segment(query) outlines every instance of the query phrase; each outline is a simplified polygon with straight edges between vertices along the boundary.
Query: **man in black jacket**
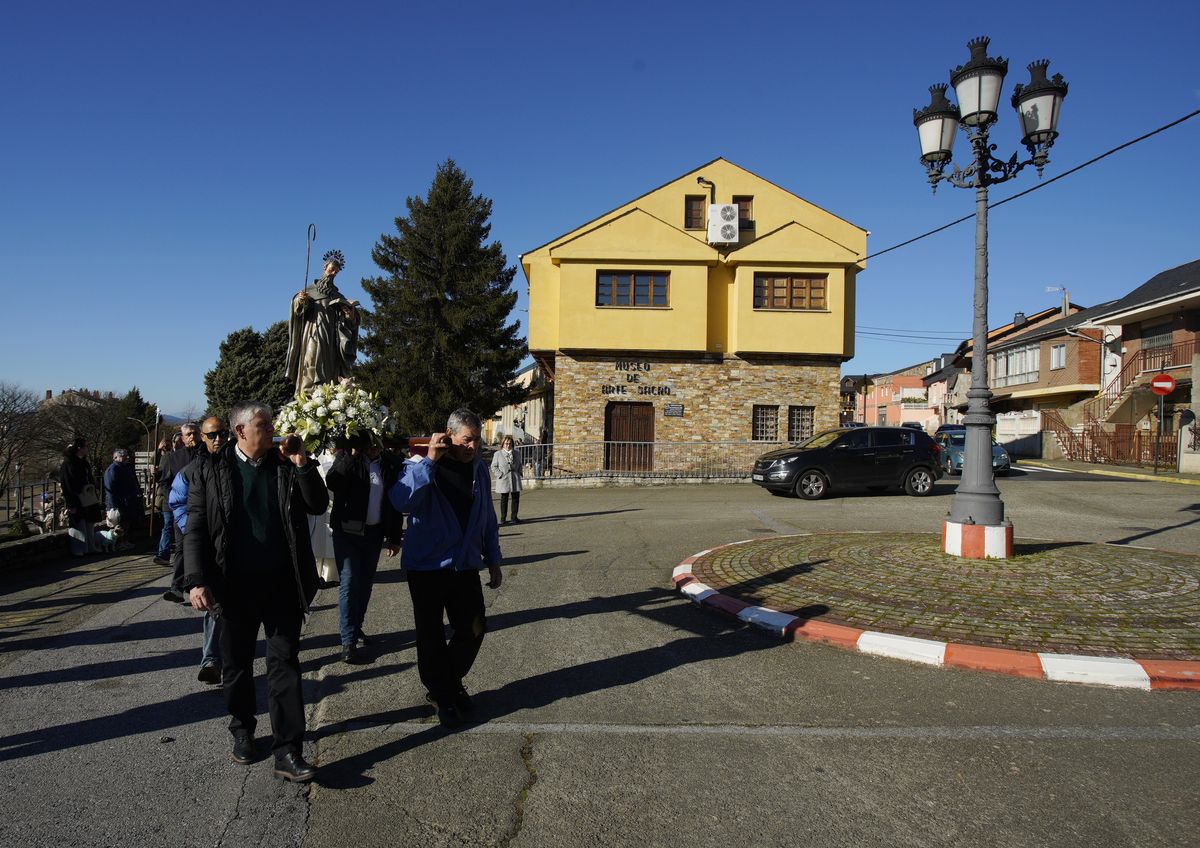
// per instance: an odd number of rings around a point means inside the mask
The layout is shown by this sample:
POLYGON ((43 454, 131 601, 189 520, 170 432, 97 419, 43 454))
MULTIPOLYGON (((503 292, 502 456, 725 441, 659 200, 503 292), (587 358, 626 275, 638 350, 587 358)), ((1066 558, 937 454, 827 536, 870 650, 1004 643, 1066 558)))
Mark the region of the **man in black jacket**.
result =
POLYGON ((351 664, 361 662, 357 646, 366 641, 362 627, 381 553, 386 546, 388 557, 397 554, 403 533, 403 516, 393 508, 387 495, 399 475, 399 466, 391 456, 383 453, 381 447, 362 438, 340 453, 327 473, 325 481, 333 496, 330 524, 333 546, 339 574, 339 618, 342 661, 351 664))
MULTIPOLYGON (((180 431, 182 445, 162 457, 157 472, 157 481, 161 491, 169 492, 177 474, 204 452, 198 436, 199 428, 193 421, 182 425, 180 431)), ((172 565, 173 571, 171 586, 162 596, 163 600, 187 603, 184 591, 184 573, 182 536, 174 521, 171 521, 171 530, 173 545, 172 565)))
POLYGON ((247 765, 255 759, 254 734, 257 713, 252 667, 260 625, 266 636, 268 707, 273 732, 274 776, 295 781, 311 781, 316 771, 301 756, 305 724, 298 653, 301 625, 318 586, 318 577, 308 532, 307 514, 324 514, 329 498, 314 461, 309 459, 299 438, 290 434, 278 449, 273 444, 274 429, 270 407, 252 401, 234 406, 230 420, 236 441, 199 465, 189 486, 187 532, 184 536, 186 573, 184 583, 194 608, 213 611, 224 619, 220 639, 224 689, 233 740, 232 760, 247 765))

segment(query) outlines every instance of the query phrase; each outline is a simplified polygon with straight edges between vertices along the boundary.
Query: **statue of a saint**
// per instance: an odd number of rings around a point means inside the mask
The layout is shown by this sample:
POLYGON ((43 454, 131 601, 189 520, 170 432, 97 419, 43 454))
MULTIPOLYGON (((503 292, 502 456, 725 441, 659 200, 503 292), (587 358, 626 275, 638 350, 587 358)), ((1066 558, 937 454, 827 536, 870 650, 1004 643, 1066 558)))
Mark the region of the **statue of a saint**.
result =
POLYGON ((361 320, 358 301, 346 299, 335 285, 334 279, 344 266, 344 258, 340 250, 331 250, 323 256, 323 275, 293 297, 289 317, 289 343, 286 369, 288 378, 294 383, 297 393, 316 385, 350 377, 354 369, 357 352, 357 338, 361 320))

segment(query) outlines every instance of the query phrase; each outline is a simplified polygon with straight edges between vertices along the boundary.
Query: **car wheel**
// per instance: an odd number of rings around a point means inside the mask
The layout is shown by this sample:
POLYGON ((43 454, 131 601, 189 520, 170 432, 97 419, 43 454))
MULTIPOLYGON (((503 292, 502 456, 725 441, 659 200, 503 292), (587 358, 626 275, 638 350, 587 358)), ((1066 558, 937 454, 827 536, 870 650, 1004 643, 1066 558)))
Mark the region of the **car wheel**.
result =
POLYGON ((931 495, 934 485, 934 476, 929 469, 922 467, 911 469, 905 480, 904 487, 907 494, 919 497, 931 495))
POLYGON ((811 500, 821 499, 827 493, 828 483, 825 477, 819 472, 814 470, 802 473, 797 481, 795 489, 797 496, 804 499, 811 500))

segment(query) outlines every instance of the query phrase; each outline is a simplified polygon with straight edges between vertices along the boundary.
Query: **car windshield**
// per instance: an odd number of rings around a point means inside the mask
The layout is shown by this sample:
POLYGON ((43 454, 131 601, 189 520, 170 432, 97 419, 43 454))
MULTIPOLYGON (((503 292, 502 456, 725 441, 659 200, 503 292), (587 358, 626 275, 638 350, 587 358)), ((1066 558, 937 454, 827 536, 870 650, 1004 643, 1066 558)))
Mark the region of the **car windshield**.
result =
POLYGON ((796 447, 809 448, 820 448, 828 446, 842 434, 842 431, 834 430, 817 434, 797 444, 796 447))
POLYGON ((946 435, 948 443, 952 446, 961 447, 965 445, 965 433, 957 432, 948 432, 946 435))

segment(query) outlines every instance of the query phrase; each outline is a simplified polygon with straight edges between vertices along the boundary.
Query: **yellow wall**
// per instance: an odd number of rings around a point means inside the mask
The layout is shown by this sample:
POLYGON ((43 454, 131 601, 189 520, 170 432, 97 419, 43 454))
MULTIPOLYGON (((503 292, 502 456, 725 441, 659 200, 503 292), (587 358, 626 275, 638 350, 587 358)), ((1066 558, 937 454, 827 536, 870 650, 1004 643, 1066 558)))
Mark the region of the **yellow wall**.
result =
POLYGON ((866 253, 866 231, 721 158, 694 170, 524 255, 521 260, 529 285, 529 346, 532 351, 610 349, 807 354, 850 358, 853 354, 854 278, 866 253), (752 196, 755 228, 742 231, 738 245, 709 246, 703 230, 684 230, 684 196, 710 193, 696 181, 699 175, 715 183, 715 196, 706 202, 727 203, 740 194, 752 196), (820 312, 753 310, 753 273, 757 270, 828 273, 828 310, 820 312), (670 309, 595 307, 595 272, 624 269, 667 270, 671 271, 670 309))
POLYGON ((560 349, 587 349, 704 351, 707 327, 708 267, 699 264, 639 263, 635 264, 614 262, 604 264, 563 262, 559 268, 560 282, 558 325, 560 329, 560 349), (669 307, 595 307, 596 274, 602 270, 652 270, 669 272, 669 307))

